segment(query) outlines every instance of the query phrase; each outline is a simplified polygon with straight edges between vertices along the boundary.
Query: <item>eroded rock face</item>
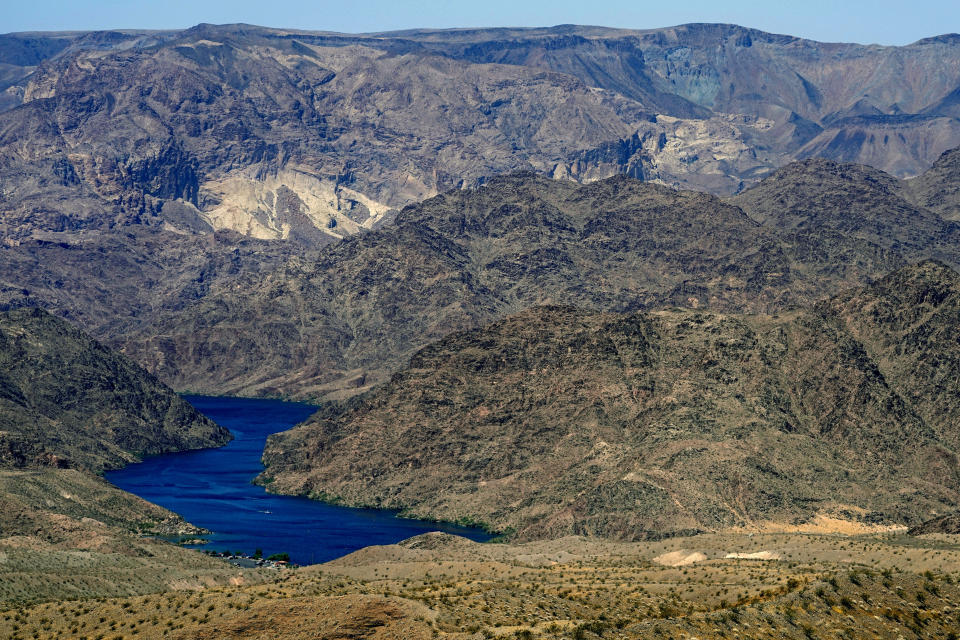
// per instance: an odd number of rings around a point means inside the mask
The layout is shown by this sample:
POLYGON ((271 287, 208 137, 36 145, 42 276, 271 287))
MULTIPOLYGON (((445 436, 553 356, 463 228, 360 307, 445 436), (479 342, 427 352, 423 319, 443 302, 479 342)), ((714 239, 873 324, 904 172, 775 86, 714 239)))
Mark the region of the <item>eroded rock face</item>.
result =
MULTIPOLYGON (((909 263, 932 257, 958 268, 957 225, 914 203, 912 191, 896 178, 865 167, 812 160, 792 164, 752 189, 729 201, 701 193, 679 191, 621 176, 583 185, 527 173, 491 179, 482 188, 452 191, 401 211, 389 225, 317 248, 297 242, 252 239, 227 231, 193 235, 139 223, 114 230, 52 233, 4 250, 0 302, 8 306, 43 306, 67 317, 179 389, 199 392, 313 398, 350 396, 387 379, 415 350, 456 330, 473 328, 534 305, 563 303, 599 310, 625 311, 672 306, 730 311, 770 312, 816 300, 878 278, 909 263)), ((281 189, 282 209, 292 216, 303 200, 281 189)), ((193 210, 186 206, 174 213, 186 221, 193 210)))
POLYGON ((896 176, 817 159, 786 165, 770 182, 756 182, 776 167, 810 150, 879 163, 882 127, 894 147, 931 160, 952 137, 954 73, 956 38, 937 39, 899 48, 826 45, 729 26, 694 25, 645 33, 570 26, 543 30, 484 30, 355 36, 204 25, 184 31, 4 36, 0 57, 15 68, 3 82, 18 106, 0 114, 0 236, 4 244, 0 305, 49 307, 182 390, 311 397, 350 394, 383 380, 417 349, 453 330, 471 328, 534 304, 560 303, 622 311, 666 305, 762 311, 811 301, 928 257, 956 266, 957 231, 951 223, 953 175, 947 154, 934 171, 903 185, 896 176), (638 187, 604 179, 615 174, 739 196, 727 201, 651 189, 640 199, 638 187), (518 169, 601 186, 580 191, 526 175, 520 182, 498 182, 492 175, 518 169), (474 207, 467 230, 447 224, 459 206, 474 207), (462 200, 450 194, 400 213, 403 206, 451 189, 466 190, 462 200), (832 141, 843 131, 863 142, 852 155, 832 141), (363 237, 333 248, 343 237, 363 237))
POLYGON ((109 228, 133 223, 166 226, 189 234, 228 229, 254 237, 312 243, 372 228, 401 207, 453 188, 476 186, 495 174, 525 169, 587 182, 622 173, 665 184, 723 194, 736 193, 791 160, 817 156, 872 165, 899 177, 918 175, 946 150, 960 145, 958 101, 960 45, 955 38, 934 38, 903 47, 825 44, 728 25, 689 25, 646 32, 570 26, 547 29, 500 29, 367 35, 316 33, 236 25, 202 25, 182 31, 8 35, 0 37, 0 91, 0 201, 6 210, 0 234, 6 242, 19 242, 40 232, 109 228), (164 211, 170 202, 194 208, 198 220, 164 211), (292 209, 284 189, 300 201, 292 209))
POLYGON ((418 352, 392 380, 341 411, 322 412, 303 426, 270 438, 264 457, 267 468, 260 480, 271 490, 360 505, 400 508, 412 515, 478 522, 526 538, 549 538, 578 533, 633 540, 702 530, 787 528, 822 519, 877 525, 913 524, 947 508, 960 496, 960 464, 953 453, 960 442, 953 408, 959 389, 956 376, 918 363, 956 361, 960 275, 940 264, 926 263, 897 272, 877 285, 840 296, 812 310, 796 310, 773 315, 742 315, 680 310, 627 314, 602 314, 564 307, 538 307, 476 330, 454 334, 418 352), (922 355, 893 345, 916 344, 922 335, 922 355), (885 322, 879 313, 903 318, 900 324, 885 322))
POLYGON ((4 173, 9 203, 21 216, 10 216, 8 235, 17 240, 39 230, 50 230, 62 216, 78 227, 87 227, 103 212, 76 210, 69 201, 84 196, 95 207, 152 224, 177 223, 160 217, 163 201, 178 200, 198 208, 198 215, 216 230, 227 229, 255 237, 316 241, 306 229, 334 239, 373 226, 390 210, 458 185, 471 186, 490 174, 535 166, 541 169, 571 153, 629 134, 639 106, 617 95, 596 92, 570 76, 513 66, 479 65, 421 52, 398 52, 352 43, 348 39, 293 41, 265 29, 258 36, 229 30, 199 30, 178 33, 162 47, 125 49, 122 54, 80 50, 48 62, 30 76, 22 106, 0 116, 0 144, 9 152, 4 173), (46 216, 29 216, 31 198, 43 200, 46 216), (301 201, 292 210, 285 190, 301 201))

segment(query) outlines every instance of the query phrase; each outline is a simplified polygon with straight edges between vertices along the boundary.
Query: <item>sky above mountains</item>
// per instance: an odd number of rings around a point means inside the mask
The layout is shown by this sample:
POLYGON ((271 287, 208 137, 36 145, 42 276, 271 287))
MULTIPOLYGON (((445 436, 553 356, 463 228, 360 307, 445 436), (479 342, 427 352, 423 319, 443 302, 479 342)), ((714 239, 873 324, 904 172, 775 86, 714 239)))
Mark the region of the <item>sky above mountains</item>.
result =
POLYGON ((356 0, 352 2, 296 0, 265 3, 260 0, 170 0, 163 2, 134 3, 123 0, 37 0, 12 4, 5 8, 0 31, 117 29, 122 28, 184 28, 201 22, 222 23, 242 22, 267 26, 350 32, 365 32, 426 27, 546 26, 569 23, 642 29, 662 27, 691 22, 724 22, 819 40, 900 45, 943 33, 960 32, 960 7, 955 0, 919 0, 912 2, 885 0, 854 0, 838 3, 833 0, 808 0, 801 2, 682 0, 667 3, 644 0, 611 0, 603 3, 557 0, 488 0, 468 3, 445 0, 356 0))

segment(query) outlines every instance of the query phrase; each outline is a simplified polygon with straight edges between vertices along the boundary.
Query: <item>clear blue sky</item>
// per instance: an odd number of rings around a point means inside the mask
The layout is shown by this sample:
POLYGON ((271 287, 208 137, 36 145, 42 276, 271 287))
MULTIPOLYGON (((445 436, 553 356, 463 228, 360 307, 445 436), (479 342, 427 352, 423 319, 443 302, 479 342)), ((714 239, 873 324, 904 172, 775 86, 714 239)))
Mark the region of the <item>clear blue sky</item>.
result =
POLYGON ((201 22, 222 23, 243 22, 267 26, 351 32, 366 32, 420 27, 543 26, 570 23, 635 28, 653 28, 692 22, 726 22, 818 40, 889 44, 905 44, 927 36, 960 31, 960 0, 745 0, 735 1, 713 0, 609 0, 605 1, 527 0, 473 0, 469 2, 382 0, 303 1, 299 0, 10 0, 0 13, 0 32, 35 30, 73 30, 124 28, 182 28, 201 22))

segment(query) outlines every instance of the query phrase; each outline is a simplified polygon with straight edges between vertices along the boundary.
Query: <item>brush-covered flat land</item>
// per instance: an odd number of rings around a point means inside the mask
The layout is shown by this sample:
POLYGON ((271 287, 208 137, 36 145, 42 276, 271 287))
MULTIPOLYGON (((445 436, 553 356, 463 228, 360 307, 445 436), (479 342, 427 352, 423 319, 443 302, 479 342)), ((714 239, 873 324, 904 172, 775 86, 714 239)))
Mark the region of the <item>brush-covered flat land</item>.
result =
MULTIPOLYGON (((0 636, 13 640, 35 638, 145 639, 270 638, 297 639, 398 638, 800 638, 953 638, 960 623, 960 539, 948 536, 910 537, 899 531, 861 536, 790 534, 712 534, 654 542, 620 543, 574 537, 520 544, 477 543, 444 534, 425 534, 396 545, 370 547, 324 565, 265 572, 238 571, 233 585, 217 585, 196 568, 191 579, 182 575, 164 592, 116 597, 83 597, 19 606, 6 595, 0 618, 0 636)), ((4 545, 0 562, 12 584, 61 579, 63 565, 82 566, 83 553, 54 555, 31 567, 31 554, 4 545)), ((141 560, 140 573, 159 569, 141 560)))

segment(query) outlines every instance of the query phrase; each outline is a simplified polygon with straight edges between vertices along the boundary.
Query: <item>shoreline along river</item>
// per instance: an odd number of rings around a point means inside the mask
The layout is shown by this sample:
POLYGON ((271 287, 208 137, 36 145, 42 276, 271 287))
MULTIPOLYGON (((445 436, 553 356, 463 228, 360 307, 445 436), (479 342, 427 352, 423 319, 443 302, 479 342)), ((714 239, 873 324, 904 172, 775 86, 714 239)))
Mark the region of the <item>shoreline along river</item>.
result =
POLYGON ((184 396, 197 409, 233 433, 236 438, 224 447, 158 456, 106 474, 106 478, 118 487, 178 513, 193 524, 211 530, 207 544, 196 546, 203 549, 240 551, 252 554, 257 548, 268 554, 286 552, 296 564, 309 564, 328 561, 366 546, 393 543, 429 531, 445 531, 480 541, 491 538, 484 530, 396 517, 395 512, 341 507, 302 498, 270 494, 250 482, 263 468, 260 460, 266 436, 289 428, 307 418, 316 408, 310 405, 272 400, 200 396, 184 396))

